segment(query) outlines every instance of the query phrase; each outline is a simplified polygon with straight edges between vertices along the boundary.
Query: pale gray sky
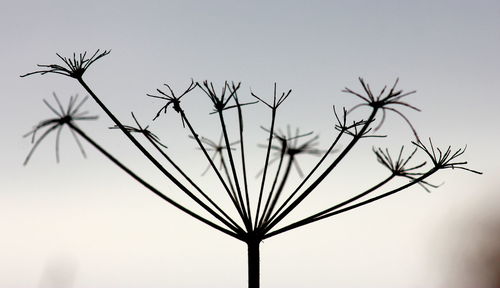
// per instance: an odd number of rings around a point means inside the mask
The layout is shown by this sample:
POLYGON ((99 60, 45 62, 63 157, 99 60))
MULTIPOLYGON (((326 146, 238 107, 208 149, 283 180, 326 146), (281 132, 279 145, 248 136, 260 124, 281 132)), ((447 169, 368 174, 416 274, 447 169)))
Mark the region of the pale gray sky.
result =
MULTIPOLYGON (((149 122, 161 103, 144 96, 167 82, 180 91, 193 79, 221 82, 225 80, 242 81, 245 98, 251 90, 269 97, 275 80, 281 89, 294 89, 291 97, 283 106, 279 121, 320 133, 322 148, 333 138, 331 105, 352 106, 357 100, 340 92, 346 86, 358 89, 357 76, 363 76, 376 90, 400 77, 400 88, 418 91, 407 100, 424 111, 407 113, 422 138, 432 137, 439 146, 469 147, 464 159, 486 174, 478 176, 460 171, 445 171, 431 180, 446 184, 429 194, 416 187, 382 202, 265 241, 262 247, 262 287, 461 287, 470 287, 471 274, 481 275, 469 266, 480 255, 471 246, 481 242, 481 228, 497 220, 500 166, 498 114, 500 103, 497 86, 500 75, 500 3, 496 1, 92 1, 8 1, 0 5, 2 100, 0 115, 4 124, 0 198, 0 287, 46 287, 72 281, 73 288, 144 287, 246 287, 246 246, 185 216, 138 185, 86 144, 88 159, 83 160, 71 136, 63 132, 61 139, 61 163, 55 164, 54 137, 43 142, 27 167, 21 165, 31 146, 28 139, 20 137, 40 120, 51 116, 42 102, 55 92, 62 98, 85 93, 74 80, 56 75, 17 77, 36 68, 35 64, 57 63, 56 53, 66 54, 112 48, 112 53, 95 64, 84 77, 116 114, 126 120, 133 110, 143 122, 149 122), (69 280, 50 278, 55 275, 66 275, 69 280)), ((354 192, 385 175, 371 153, 372 145, 395 148, 412 140, 412 133, 401 119, 391 114, 380 132, 391 136, 385 139, 369 139, 356 150, 323 190, 354 192)), ((100 121, 80 126, 167 191, 175 186, 163 182, 117 132, 106 129, 112 124, 93 102, 85 106, 100 117, 100 121)), ((203 172, 205 162, 190 166, 200 158, 186 134, 173 110, 151 126, 187 166, 194 174, 203 172)), ((218 138, 207 100, 199 94, 185 100, 186 109, 209 137, 218 138)), ((258 126, 268 124, 266 110, 261 107, 248 109, 249 145, 260 143, 266 138, 258 126)), ((317 207, 332 198, 326 193, 321 193, 304 207, 317 207)), ((255 154, 256 165, 264 155, 255 154)))

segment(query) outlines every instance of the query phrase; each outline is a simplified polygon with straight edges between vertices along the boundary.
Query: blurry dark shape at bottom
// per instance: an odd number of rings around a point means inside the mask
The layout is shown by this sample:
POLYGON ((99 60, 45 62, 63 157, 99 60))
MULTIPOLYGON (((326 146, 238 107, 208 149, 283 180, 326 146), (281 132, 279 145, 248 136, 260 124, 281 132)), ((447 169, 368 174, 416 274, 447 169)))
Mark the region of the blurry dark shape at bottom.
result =
MULTIPOLYGON (((500 212, 498 209, 498 197, 493 197, 497 199, 491 199, 480 208, 474 207, 472 215, 468 215, 470 219, 464 221, 459 226, 458 233, 454 234, 451 250, 453 262, 449 277, 451 277, 453 286, 448 287, 460 287, 467 288, 471 287, 484 288, 500 288, 500 212)), ((498 193, 490 194, 491 195, 498 195, 498 193)))

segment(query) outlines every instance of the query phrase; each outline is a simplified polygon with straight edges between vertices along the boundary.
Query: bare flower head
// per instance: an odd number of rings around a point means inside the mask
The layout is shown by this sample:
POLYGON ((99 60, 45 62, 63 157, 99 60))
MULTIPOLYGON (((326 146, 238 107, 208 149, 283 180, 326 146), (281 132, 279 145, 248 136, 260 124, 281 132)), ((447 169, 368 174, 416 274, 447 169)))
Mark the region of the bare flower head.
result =
POLYGON ((362 106, 368 106, 373 108, 382 110, 382 118, 379 124, 374 129, 375 132, 381 127, 385 120, 386 115, 386 111, 391 111, 397 114, 405 120, 410 127, 418 142, 419 138, 417 132, 407 117, 393 106, 402 106, 410 108, 417 111, 421 110, 401 100, 405 97, 415 93, 417 91, 404 92, 401 90, 396 90, 399 79, 397 79, 390 90, 386 93, 387 85, 382 89, 379 94, 375 96, 370 87, 362 78, 358 78, 364 91, 365 95, 354 91, 347 87, 342 91, 362 99, 365 103, 358 104, 349 110, 350 112, 362 106))
MULTIPOLYGON (((213 151, 211 158, 210 158, 212 162, 215 162, 215 159, 218 155, 220 159, 220 168, 223 168, 223 165, 225 165, 224 161, 224 156, 223 151, 229 149, 233 151, 237 149, 231 147, 241 141, 235 141, 230 143, 228 148, 223 140, 223 134, 221 134, 221 135, 218 142, 217 143, 212 140, 202 136, 199 136, 200 141, 207 146, 206 151, 213 151)), ((209 163, 208 165, 204 171, 203 171, 202 175, 205 175, 209 170, 211 166, 209 163)), ((190 135, 189 138, 194 139, 196 139, 194 137, 190 135)), ((202 148, 197 148, 200 149, 202 148)))
MULTIPOLYGON (((375 153, 378 162, 387 168, 392 172, 394 176, 398 176, 402 177, 415 181, 418 177, 424 174, 416 171, 420 168, 424 167, 427 163, 425 162, 409 167, 406 166, 412 158, 417 152, 418 148, 415 148, 407 157, 403 157, 404 146, 402 146, 396 159, 393 159, 390 154, 388 149, 384 150, 380 148, 373 148, 373 152, 375 153)), ((438 186, 422 180, 417 183, 429 193, 429 188, 437 188, 438 186)))
MULTIPOLYGON (((168 101, 157 113, 153 120, 156 120, 160 115, 162 111, 165 115, 170 104, 176 113, 182 113, 182 109, 180 105, 180 99, 194 89, 196 85, 192 79, 189 86, 180 96, 176 96, 173 90, 168 84, 164 84, 168 89, 169 92, 164 92, 158 88, 156 92, 160 93, 160 96, 157 95, 147 94, 147 96, 154 98, 162 99, 168 101)), ((182 122, 185 127, 183 116, 181 115, 182 122)))
POLYGON ((277 85, 278 84, 274 83, 273 102, 271 105, 252 92, 251 93, 252 96, 256 98, 270 108, 270 109, 275 110, 288 98, 292 91, 290 88, 287 92, 282 92, 280 96, 278 98, 277 91, 277 85))
MULTIPOLYGON (((273 163, 285 155, 292 158, 292 162, 298 173, 300 177, 303 177, 303 172, 296 160, 296 155, 305 155, 303 154, 319 156, 326 152, 317 148, 319 136, 320 135, 316 135, 304 142, 300 143, 299 141, 301 138, 309 136, 313 134, 313 132, 304 133, 300 133, 300 130, 298 128, 292 133, 290 126, 287 126, 287 132, 285 133, 281 130, 276 131, 278 132, 273 132, 273 137, 278 140, 278 144, 274 145, 271 145, 271 150, 276 151, 276 156, 270 160, 269 165, 273 163)), ((269 132, 269 130, 262 127, 263 130, 269 132)), ((262 145, 258 145, 264 148, 268 146, 262 145)), ((261 170, 258 175, 263 172, 261 170)))
POLYGON ((203 80, 202 84, 198 83, 196 84, 209 98, 213 104, 214 109, 213 113, 219 113, 224 110, 237 106, 226 106, 229 102, 236 94, 239 88, 241 83, 235 85, 233 82, 232 88, 226 81, 224 84, 219 95, 218 95, 212 82, 204 81, 203 80), (228 95, 225 94, 228 93, 228 95))
MULTIPOLYGON (((255 101, 251 102, 241 103, 239 97, 238 98, 238 93, 241 83, 241 82, 236 83, 232 82, 231 85, 227 84, 227 89, 229 89, 229 92, 232 97, 235 101, 234 100, 235 104, 233 105, 225 105, 224 110, 232 109, 233 108, 237 108, 240 110, 241 107, 246 105, 250 105, 258 103, 260 101, 255 101)), ((240 116, 240 120, 242 123, 241 114, 240 116)), ((216 113, 218 112, 213 112, 210 114, 216 113)))
MULTIPOLYGON (((149 125, 143 128, 139 123, 136 118, 133 112, 131 114, 137 126, 137 128, 132 126, 124 125, 123 126, 126 131, 133 133, 139 133, 144 135, 144 137, 152 142, 153 142, 165 148, 169 148, 166 145, 162 144, 158 136, 153 133, 148 129, 149 125)), ((116 125, 112 127, 109 128, 112 129, 121 129, 116 125)))
MULTIPOLYGON (((53 92, 53 96, 57 105, 56 108, 44 99, 43 101, 46 105, 57 117, 40 121, 32 130, 22 137, 27 137, 31 136, 31 142, 34 144, 32 148, 25 159, 24 164, 25 166, 38 146, 49 133, 56 131, 56 159, 59 163, 59 149, 60 135, 63 127, 68 124, 76 126, 75 121, 84 120, 93 120, 97 119, 97 116, 88 116, 88 111, 80 111, 82 106, 89 97, 84 97, 80 102, 77 95, 71 96, 67 107, 64 109, 56 94, 53 92), (42 134, 37 139, 36 135, 40 130, 44 130, 42 134)), ((70 130, 83 156, 87 157, 84 150, 74 131, 71 128, 70 130)))
POLYGON ((479 174, 483 173, 463 166, 469 162, 463 161, 457 161, 458 157, 465 153, 466 147, 458 149, 454 153, 449 145, 444 153, 440 148, 435 148, 433 144, 431 139, 429 137, 429 148, 425 146, 422 142, 411 142, 415 145, 422 150, 429 156, 431 160, 434 165, 435 169, 460 169, 479 174))
POLYGON ((59 54, 55 54, 64 62, 64 66, 56 64, 38 64, 37 66, 42 69, 22 75, 21 77, 29 76, 35 74, 39 74, 43 75, 49 73, 59 74, 71 77, 77 79, 81 79, 86 70, 96 61, 101 58, 107 55, 112 51, 108 50, 105 50, 102 52, 98 49, 91 57, 87 57, 87 52, 81 53, 77 55, 75 52, 72 57, 63 57, 59 54))
MULTIPOLYGON (((367 138, 370 137, 386 137, 386 135, 372 135, 368 133, 373 129, 369 128, 364 130, 361 135, 361 130, 358 130, 358 127, 362 127, 369 122, 365 120, 358 120, 348 124, 347 119, 347 115, 348 113, 344 107, 343 110, 343 115, 340 120, 334 105, 333 105, 334 114, 338 124, 335 125, 335 130, 340 131, 338 132, 344 133, 353 137, 367 138)), ((372 120, 370 123, 374 121, 372 120)))

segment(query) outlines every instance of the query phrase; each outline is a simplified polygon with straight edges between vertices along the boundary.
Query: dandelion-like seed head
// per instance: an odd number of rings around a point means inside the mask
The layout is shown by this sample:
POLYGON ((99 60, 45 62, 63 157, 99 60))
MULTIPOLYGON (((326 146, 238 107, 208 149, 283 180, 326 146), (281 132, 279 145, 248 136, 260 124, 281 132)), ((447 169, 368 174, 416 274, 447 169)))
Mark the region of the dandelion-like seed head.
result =
POLYGON ((388 111, 394 112, 404 119, 411 129, 417 141, 419 140, 416 130, 407 117, 393 106, 403 106, 417 111, 421 110, 401 100, 403 98, 412 94, 416 93, 416 91, 405 92, 402 90, 397 90, 396 87, 400 79, 397 78, 391 89, 387 90, 387 86, 383 87, 379 94, 375 95, 369 85, 361 77, 359 79, 365 95, 354 91, 347 87, 342 91, 352 95, 353 95, 363 100, 365 103, 358 104, 349 110, 349 112, 363 106, 368 106, 374 109, 382 111, 382 118, 378 125, 374 129, 375 132, 381 127, 385 120, 387 110, 388 111))
POLYGON ((29 75, 39 74, 43 75, 48 73, 59 74, 71 77, 77 79, 81 79, 86 70, 96 61, 101 58, 109 54, 112 50, 105 50, 101 52, 99 49, 90 57, 87 57, 87 52, 81 53, 79 54, 73 53, 73 57, 64 57, 59 54, 55 54, 64 62, 64 66, 56 64, 38 64, 37 66, 42 69, 22 75, 21 77, 31 76, 29 75))
MULTIPOLYGON (((404 150, 404 146, 402 146, 396 159, 391 156, 388 149, 384 150, 380 148, 373 148, 373 152, 375 153, 378 162, 391 171, 391 173, 395 176, 403 177, 408 179, 411 181, 415 181, 420 176, 424 174, 416 170, 423 167, 426 165, 426 161, 408 168, 407 165, 416 153, 419 148, 415 148, 408 156, 404 157, 403 154, 404 150)), ((423 180, 417 181, 420 186, 428 192, 430 192, 429 188, 437 188, 438 186, 423 180)))
MULTIPOLYGON (((160 95, 147 94, 147 96, 154 98, 165 100, 167 102, 156 114, 153 120, 156 120, 160 116, 162 112, 166 114, 168 108, 171 104, 175 112, 182 114, 183 111, 180 105, 181 101, 179 100, 183 97, 195 88, 196 88, 196 85, 192 79, 191 82, 187 89, 179 96, 176 96, 172 88, 167 83, 163 85, 168 88, 168 92, 165 92, 159 89, 156 89, 160 95)), ((185 125, 183 116, 181 115, 182 122, 184 127, 185 125)))
MULTIPOLYGON (((134 114, 135 113, 131 113, 133 119, 137 126, 138 127, 135 127, 127 125, 123 125, 123 129, 131 133, 136 133, 143 134, 145 138, 156 144, 165 148, 169 148, 161 142, 159 137, 148 129, 149 125, 143 128, 139 123, 137 119, 134 114)), ((109 128, 112 129, 120 129, 120 127, 116 125, 114 126, 109 128)))
MULTIPOLYGON (((79 101, 78 95, 72 96, 70 97, 69 102, 66 108, 63 107, 55 92, 53 96, 57 105, 55 106, 51 105, 46 99, 42 100, 45 104, 57 117, 40 121, 30 132, 26 133, 23 137, 27 137, 31 136, 31 140, 33 146, 25 159, 24 164, 25 166, 27 164, 35 150, 47 135, 56 130, 56 161, 59 162, 59 149, 60 135, 63 127, 68 126, 72 127, 76 126, 75 121, 86 120, 93 120, 97 119, 97 116, 88 116, 88 111, 79 111, 88 98, 86 97, 79 101), (45 131, 37 138, 37 133, 42 130, 45 131)), ((70 130, 83 156, 86 157, 85 151, 72 128, 70 130)))
MULTIPOLYGON (((225 145, 223 134, 221 134, 218 142, 216 142, 208 138, 202 136, 198 136, 201 143, 206 144, 204 145, 209 146, 204 150, 209 151, 213 151, 213 153, 211 157, 210 158, 213 163, 218 155, 220 159, 220 165, 221 169, 224 164, 224 153, 223 155, 224 150, 236 150, 232 146, 240 142, 241 141, 236 141, 229 143, 229 147, 225 145)), ((203 172, 202 175, 203 176, 208 172, 211 166, 209 163, 208 165, 203 172)), ((189 138, 193 139, 197 139, 195 137, 190 135, 189 138)), ((200 149, 202 148, 197 148, 200 149)))
MULTIPOLYGON (((310 155, 319 156, 326 152, 315 147, 319 144, 318 140, 320 135, 316 135, 304 142, 300 143, 299 141, 301 138, 313 135, 313 131, 306 133, 300 133, 300 130, 298 128, 292 133, 290 126, 287 126, 287 132, 285 133, 279 129, 277 132, 273 132, 273 137, 278 140, 278 145, 271 145, 271 150, 275 151, 277 155, 269 162, 269 165, 273 163, 277 160, 286 155, 292 159, 294 166, 301 177, 303 176, 303 172, 298 163, 297 162, 297 155, 302 155, 306 154, 310 155)), ((269 133, 269 130, 263 127, 261 128, 269 133)), ((258 145, 264 148, 268 146, 262 145, 258 145)), ((261 170, 258 175, 263 172, 261 170)))
POLYGON ((456 161, 460 156, 465 153, 466 147, 458 149, 454 153, 449 145, 444 152, 439 148, 435 147, 430 137, 429 139, 429 147, 427 147, 420 141, 412 143, 425 152, 431 160, 434 166, 434 169, 459 169, 464 170, 478 174, 482 174, 483 173, 463 166, 469 162, 465 161, 456 161))
POLYGON ((231 106, 228 106, 229 101, 234 98, 237 92, 240 87, 241 83, 231 85, 226 81, 224 84, 219 95, 218 95, 212 82, 204 81, 201 84, 199 83, 196 84, 209 98, 213 104, 214 111, 211 113, 220 113, 224 110, 231 108, 236 107, 235 105, 231 106), (230 95, 226 95, 227 92, 230 95))

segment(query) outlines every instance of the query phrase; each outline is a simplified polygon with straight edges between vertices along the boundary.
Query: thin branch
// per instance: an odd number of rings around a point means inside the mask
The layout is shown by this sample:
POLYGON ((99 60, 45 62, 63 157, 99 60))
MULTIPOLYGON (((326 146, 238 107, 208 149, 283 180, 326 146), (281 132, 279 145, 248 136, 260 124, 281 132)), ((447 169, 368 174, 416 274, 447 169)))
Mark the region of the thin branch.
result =
MULTIPOLYGON (((229 227, 234 231, 240 233, 244 233, 243 229, 216 204, 192 179, 163 151, 162 147, 166 149, 166 146, 162 144, 157 136, 148 130, 149 125, 143 128, 137 120, 134 114, 131 113, 134 120, 138 128, 130 126, 125 126, 130 132, 135 133, 141 133, 156 149, 184 178, 187 181, 226 219, 224 219, 220 216, 214 216, 228 227, 229 227)), ((116 126, 110 128, 116 129, 116 126)))
POLYGON ((123 170, 130 176, 165 201, 189 215, 198 220, 228 235, 240 240, 244 241, 243 237, 237 233, 226 229, 220 226, 201 216, 181 205, 162 193, 128 168, 98 144, 94 141, 81 130, 78 127, 74 126, 71 123, 69 124, 74 131, 88 142, 115 164, 123 170))
MULTIPOLYGON (((197 197, 179 181, 158 162, 132 135, 130 131, 124 126, 104 104, 89 87, 83 79, 79 78, 78 81, 104 111, 119 128, 127 137, 157 169, 158 169, 176 186, 204 209, 216 218, 220 216, 197 197)), ((180 113, 183 115, 182 109, 180 113)))
MULTIPOLYGON (((276 218, 272 221, 265 227, 264 232, 266 233, 282 220, 286 216, 300 204, 329 174, 347 154, 358 141, 362 136, 375 116, 377 112, 378 108, 373 108, 372 112, 358 134, 352 138, 351 142, 345 148, 338 156, 330 166, 309 186, 299 195, 297 199, 290 204, 284 211, 279 214, 275 214, 276 218)), ((300 188, 303 184, 301 182, 300 188)), ((298 189, 294 190, 298 192, 298 189)))
POLYGON ((323 215, 319 217, 309 219, 306 221, 298 221, 294 223, 279 229, 266 234, 263 238, 266 239, 277 235, 282 233, 305 225, 342 213, 352 210, 384 198, 403 190, 424 180, 428 177, 435 173, 438 169, 433 168, 415 180, 397 188, 390 191, 363 201, 344 208, 342 209, 334 210, 331 212, 323 215))
POLYGON ((271 109, 271 124, 269 132, 269 137, 264 164, 264 170, 262 174, 256 213, 255 218, 256 220, 254 224, 254 229, 258 229, 258 222, 262 201, 263 194, 266 180, 270 154, 272 146, 272 141, 274 132, 274 128, 276 119, 276 115, 278 107, 287 99, 291 92, 291 89, 286 93, 283 92, 281 96, 277 102, 277 92, 276 83, 274 84, 273 101, 273 105, 269 104, 260 98, 255 94, 251 91, 251 95, 263 103, 271 109))
MULTIPOLYGON (((258 102, 253 102, 240 104, 238 96, 236 91, 238 86, 233 83, 232 82, 232 86, 228 88, 231 90, 231 94, 234 94, 233 98, 234 98, 236 105, 234 105, 237 109, 238 114, 239 134, 239 139, 241 155, 242 170, 243 174, 244 186, 245 197, 247 210, 247 214, 249 219, 250 224, 252 224, 252 218, 250 202, 249 196, 247 176, 246 165, 245 152, 244 148, 243 127, 243 116, 241 106, 251 104, 257 103, 258 102)), ((228 109, 230 108, 232 107, 228 107, 228 109)))

